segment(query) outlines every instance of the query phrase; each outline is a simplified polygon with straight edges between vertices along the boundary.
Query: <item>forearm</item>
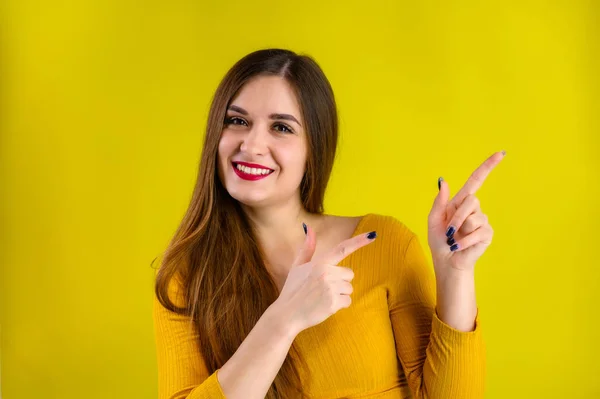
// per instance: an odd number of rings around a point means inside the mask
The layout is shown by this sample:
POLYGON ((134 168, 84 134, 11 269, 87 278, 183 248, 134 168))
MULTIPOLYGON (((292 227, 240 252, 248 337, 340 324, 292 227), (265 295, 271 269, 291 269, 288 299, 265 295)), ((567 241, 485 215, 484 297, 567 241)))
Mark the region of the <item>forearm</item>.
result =
POLYGON ((473 331, 475 327, 474 323, 477 313, 477 308, 475 290, 474 271, 467 272, 455 270, 436 276, 437 312, 440 320, 459 331, 473 331))
POLYGON ((263 399, 274 380, 282 365, 297 334, 290 324, 284 319, 282 310, 273 304, 262 316, 231 358, 223 365, 217 374, 218 380, 227 399, 249 399, 258 398, 263 399))

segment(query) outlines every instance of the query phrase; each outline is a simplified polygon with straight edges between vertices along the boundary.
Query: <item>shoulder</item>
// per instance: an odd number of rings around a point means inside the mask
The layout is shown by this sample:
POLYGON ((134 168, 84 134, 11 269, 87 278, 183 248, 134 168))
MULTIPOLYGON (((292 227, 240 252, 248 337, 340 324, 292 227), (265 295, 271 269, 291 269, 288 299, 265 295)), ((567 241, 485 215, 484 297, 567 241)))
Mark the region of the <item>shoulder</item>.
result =
POLYGON ((176 271, 167 275, 161 273, 161 269, 165 269, 163 264, 165 257, 165 252, 161 252, 155 255, 157 256, 152 261, 150 265, 153 270, 154 268, 154 278, 155 300, 158 300, 156 293, 157 285, 164 287, 166 284, 166 290, 160 293, 168 295, 168 300, 178 307, 182 307, 186 305, 184 290, 185 285, 181 273, 176 271))
POLYGON ((376 231, 379 238, 384 238, 388 237, 397 243, 408 242, 416 235, 405 223, 396 217, 390 215, 386 215, 374 213, 369 213, 364 216, 359 224, 359 228, 357 232, 358 233, 369 231, 376 231))
POLYGON ((322 214, 322 221, 321 230, 326 231, 326 230, 347 231, 353 232, 361 220, 363 216, 348 216, 328 214, 322 214))
POLYGON ((374 213, 367 213, 367 214, 356 216, 345 216, 328 214, 322 215, 323 221, 322 228, 323 230, 334 229, 339 229, 346 230, 350 229, 359 233, 366 228, 379 227, 382 229, 394 229, 398 231, 407 231, 408 227, 400 220, 393 216, 374 213))
POLYGON ((377 231, 377 238, 373 244, 371 256, 375 259, 380 270, 392 281, 414 281, 423 280, 424 283, 430 281, 430 268, 426 250, 426 240, 424 241, 402 221, 394 216, 377 214, 368 214, 362 223, 361 232, 377 231))
POLYGON ((347 216, 325 215, 325 222, 323 226, 323 230, 328 231, 336 231, 342 234, 336 239, 343 239, 360 234, 373 231, 377 231, 378 241, 403 246, 404 243, 408 244, 415 234, 404 222, 394 216, 375 213, 369 213, 359 216, 347 216))
POLYGON ((369 245, 366 250, 361 251, 364 256, 373 257, 383 261, 388 262, 390 258, 396 262, 403 259, 408 249, 414 245, 416 235, 406 224, 396 217, 389 215, 374 213, 369 213, 359 216, 339 216, 327 215, 328 223, 325 231, 336 232, 327 234, 334 234, 328 242, 332 243, 336 243, 357 235, 369 232, 376 231, 377 237, 374 243, 369 245))
POLYGON ((395 216, 373 213, 369 213, 362 219, 356 233, 357 234, 373 231, 377 232, 377 238, 373 244, 373 251, 372 255, 377 257, 380 262, 394 268, 400 267, 404 263, 409 252, 413 252, 416 246, 420 248, 420 241, 416 233, 401 220, 395 216))

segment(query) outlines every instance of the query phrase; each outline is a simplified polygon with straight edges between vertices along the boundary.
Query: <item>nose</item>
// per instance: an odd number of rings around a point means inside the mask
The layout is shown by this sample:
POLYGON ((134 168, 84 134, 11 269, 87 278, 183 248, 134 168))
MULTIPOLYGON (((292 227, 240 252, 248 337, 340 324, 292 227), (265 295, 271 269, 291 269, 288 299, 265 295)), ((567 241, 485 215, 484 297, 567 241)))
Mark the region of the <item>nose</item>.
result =
POLYGON ((258 125, 254 125, 243 138, 240 148, 240 151, 245 152, 252 155, 264 155, 267 151, 267 139, 265 130, 258 125))

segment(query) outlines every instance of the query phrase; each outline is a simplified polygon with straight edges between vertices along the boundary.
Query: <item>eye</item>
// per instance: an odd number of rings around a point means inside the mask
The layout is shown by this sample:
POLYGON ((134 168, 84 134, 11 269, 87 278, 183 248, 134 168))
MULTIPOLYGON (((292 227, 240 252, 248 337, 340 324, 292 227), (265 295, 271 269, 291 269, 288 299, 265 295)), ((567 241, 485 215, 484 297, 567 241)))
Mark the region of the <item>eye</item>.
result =
POLYGON ((277 123, 272 126, 277 130, 277 131, 287 133, 293 133, 292 129, 288 126, 284 124, 280 123, 277 123))
POLYGON ((225 121, 225 125, 231 125, 246 126, 248 125, 246 121, 244 119, 237 117, 226 117, 225 121))

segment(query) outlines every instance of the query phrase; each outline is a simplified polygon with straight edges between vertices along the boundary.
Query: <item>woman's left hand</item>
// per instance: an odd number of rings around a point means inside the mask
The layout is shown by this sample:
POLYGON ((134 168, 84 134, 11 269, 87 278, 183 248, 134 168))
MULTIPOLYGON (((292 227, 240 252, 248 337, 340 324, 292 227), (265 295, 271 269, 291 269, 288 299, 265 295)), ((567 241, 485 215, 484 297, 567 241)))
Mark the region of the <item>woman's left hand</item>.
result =
POLYGON ((479 201, 475 194, 482 185, 487 176, 504 157, 505 152, 496 152, 474 171, 466 183, 453 198, 449 201, 449 186, 445 181, 441 181, 441 186, 428 217, 428 242, 432 255, 436 275, 454 271, 464 271, 473 272, 476 262, 492 242, 493 232, 487 217, 481 210, 479 201))

